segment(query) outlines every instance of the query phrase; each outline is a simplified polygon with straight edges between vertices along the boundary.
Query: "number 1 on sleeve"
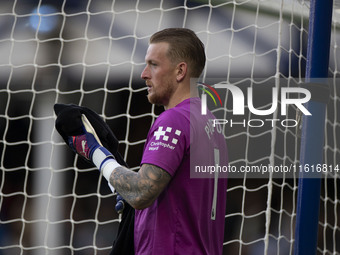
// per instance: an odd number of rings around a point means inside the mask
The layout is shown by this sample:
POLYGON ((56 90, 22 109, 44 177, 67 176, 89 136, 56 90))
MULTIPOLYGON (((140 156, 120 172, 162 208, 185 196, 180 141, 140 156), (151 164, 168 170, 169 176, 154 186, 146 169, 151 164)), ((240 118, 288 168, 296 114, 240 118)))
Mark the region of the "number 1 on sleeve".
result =
POLYGON ((219 174, 217 170, 220 162, 220 156, 219 149, 215 148, 214 151, 215 170, 214 177, 214 189, 212 205, 211 212, 211 220, 215 220, 216 218, 216 209, 217 199, 218 181, 218 176, 219 174))

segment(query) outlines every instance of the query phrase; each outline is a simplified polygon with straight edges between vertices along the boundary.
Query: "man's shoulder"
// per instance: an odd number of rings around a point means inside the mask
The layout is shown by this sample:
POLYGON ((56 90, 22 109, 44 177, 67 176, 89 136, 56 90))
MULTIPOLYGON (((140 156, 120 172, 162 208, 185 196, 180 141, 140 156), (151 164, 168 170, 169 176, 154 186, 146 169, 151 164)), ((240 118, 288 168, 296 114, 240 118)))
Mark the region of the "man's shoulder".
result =
POLYGON ((172 108, 166 110, 160 114, 156 120, 156 122, 184 124, 189 123, 190 117, 190 110, 189 101, 185 100, 176 106, 172 108))
POLYGON ((174 130, 178 130, 183 134, 189 132, 190 127, 190 123, 188 118, 183 113, 179 113, 170 109, 161 114, 155 121, 150 130, 152 132, 162 129, 163 130, 167 130, 169 131, 174 130))
POLYGON ((183 101, 174 107, 167 110, 161 113, 159 117, 164 118, 172 118, 187 119, 189 122, 190 116, 190 114, 192 114, 198 110, 200 111, 200 99, 198 98, 190 98, 183 101))

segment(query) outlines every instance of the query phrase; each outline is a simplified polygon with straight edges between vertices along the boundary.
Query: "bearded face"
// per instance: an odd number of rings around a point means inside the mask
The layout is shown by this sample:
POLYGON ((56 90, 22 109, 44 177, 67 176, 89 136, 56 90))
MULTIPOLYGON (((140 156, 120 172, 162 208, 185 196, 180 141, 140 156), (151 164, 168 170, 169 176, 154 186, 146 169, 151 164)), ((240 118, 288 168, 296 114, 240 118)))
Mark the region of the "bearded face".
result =
POLYGON ((176 77, 175 66, 169 59, 167 55, 168 47, 169 47, 168 43, 160 42, 161 43, 150 44, 145 58, 146 62, 146 66, 142 72, 141 77, 145 80, 148 90, 148 99, 150 103, 160 105, 167 106, 171 97, 174 92, 174 84, 176 84, 176 77))

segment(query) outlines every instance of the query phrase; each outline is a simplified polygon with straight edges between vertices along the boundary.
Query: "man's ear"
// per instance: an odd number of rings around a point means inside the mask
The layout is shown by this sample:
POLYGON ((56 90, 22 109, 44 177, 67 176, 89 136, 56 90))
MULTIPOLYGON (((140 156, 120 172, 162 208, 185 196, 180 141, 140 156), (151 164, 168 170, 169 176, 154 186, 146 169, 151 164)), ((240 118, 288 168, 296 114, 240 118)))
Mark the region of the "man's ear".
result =
POLYGON ((177 66, 176 70, 177 74, 176 78, 177 82, 181 82, 185 77, 188 73, 188 66, 186 62, 181 62, 177 64, 177 66))

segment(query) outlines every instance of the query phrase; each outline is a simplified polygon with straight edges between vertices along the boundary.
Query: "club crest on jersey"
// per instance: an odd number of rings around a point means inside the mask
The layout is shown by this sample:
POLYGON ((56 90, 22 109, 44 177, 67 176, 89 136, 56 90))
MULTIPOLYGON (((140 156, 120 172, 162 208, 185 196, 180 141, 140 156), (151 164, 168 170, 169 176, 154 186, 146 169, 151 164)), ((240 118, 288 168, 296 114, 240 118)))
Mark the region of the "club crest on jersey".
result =
POLYGON ((181 133, 181 131, 177 129, 175 130, 171 127, 167 127, 159 126, 157 130, 154 133, 155 141, 154 141, 150 143, 149 150, 158 150, 160 146, 166 148, 168 148, 172 150, 174 149, 178 142, 178 138, 180 137, 181 133))

